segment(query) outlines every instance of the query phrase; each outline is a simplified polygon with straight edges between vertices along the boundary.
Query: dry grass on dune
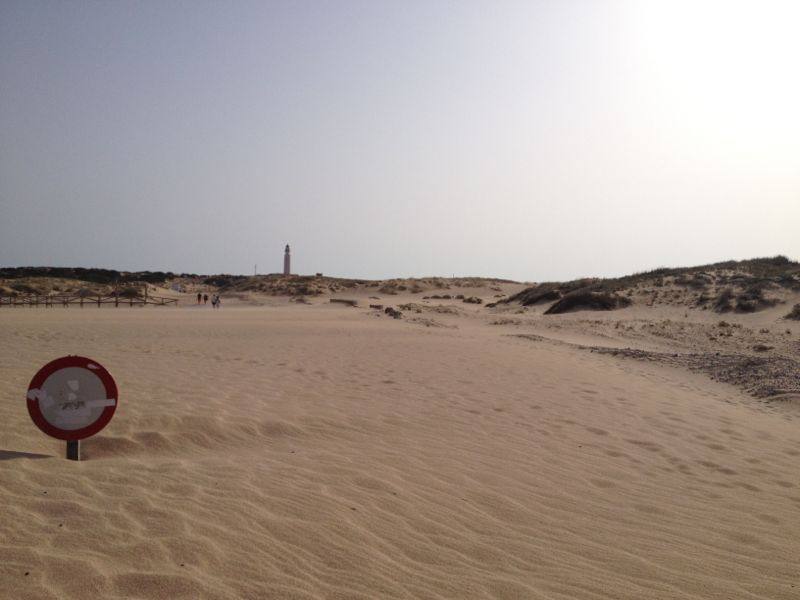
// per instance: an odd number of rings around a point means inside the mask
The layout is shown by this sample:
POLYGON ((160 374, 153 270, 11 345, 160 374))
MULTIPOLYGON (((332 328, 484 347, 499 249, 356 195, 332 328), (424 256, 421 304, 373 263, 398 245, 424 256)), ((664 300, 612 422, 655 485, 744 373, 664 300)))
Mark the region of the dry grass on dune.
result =
MULTIPOLYGON (((710 307, 718 313, 731 312, 750 313, 770 308, 780 302, 780 298, 770 294, 800 291, 800 264, 781 256, 740 261, 729 261, 689 268, 662 268, 617 278, 601 279, 581 279, 568 282, 546 282, 527 288, 497 303, 530 306, 548 302, 557 303, 563 296, 582 294, 614 295, 650 305, 682 305, 705 309, 710 307)), ((588 302, 584 309, 608 310, 609 302, 588 302)))

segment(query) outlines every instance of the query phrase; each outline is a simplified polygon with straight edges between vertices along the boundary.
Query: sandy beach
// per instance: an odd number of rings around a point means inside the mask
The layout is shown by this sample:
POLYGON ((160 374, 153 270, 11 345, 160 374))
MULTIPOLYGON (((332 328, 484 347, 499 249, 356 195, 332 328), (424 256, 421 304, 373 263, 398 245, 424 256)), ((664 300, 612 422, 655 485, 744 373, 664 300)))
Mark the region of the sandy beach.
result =
MULTIPOLYGON (((552 317, 547 328, 537 313, 503 316, 476 305, 391 296, 392 302, 436 305, 396 320, 369 308, 365 291, 354 308, 320 299, 306 305, 274 297, 257 306, 231 301, 217 311, 183 302, 179 307, 6 309, 0 310, 0 402, 5 423, 0 430, 0 596, 9 600, 63 598, 324 598, 791 599, 800 595, 800 441, 796 400, 762 402, 738 388, 674 366, 589 351, 574 344, 611 339, 614 320, 665 317, 655 308, 632 308, 597 316, 581 313, 552 317), (29 421, 24 393, 35 370, 53 358, 75 352, 92 357, 113 373, 120 390, 120 407, 104 432, 83 442, 83 462, 65 461, 63 442, 46 437, 29 421)), ((791 322, 785 326, 798 340, 800 327, 791 322)), ((691 315, 701 325, 712 316, 691 315)), ((522 286, 504 285, 510 295, 522 286)))
POLYGON ((656 0, 493 2, 121 0, 110 2, 4 0, 0 13, 0 600, 800 600, 800 95, 798 1, 656 0))

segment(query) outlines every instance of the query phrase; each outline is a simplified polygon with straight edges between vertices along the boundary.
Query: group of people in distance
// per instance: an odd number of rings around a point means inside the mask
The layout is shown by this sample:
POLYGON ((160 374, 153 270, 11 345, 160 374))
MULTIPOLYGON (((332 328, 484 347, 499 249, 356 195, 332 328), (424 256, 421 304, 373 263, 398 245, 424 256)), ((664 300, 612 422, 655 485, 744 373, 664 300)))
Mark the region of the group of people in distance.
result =
MULTIPOLYGON (((210 296, 206 293, 197 292, 197 304, 207 304, 210 296)), ((211 299, 212 307, 216 309, 221 308, 221 297, 217 294, 212 294, 211 299)))

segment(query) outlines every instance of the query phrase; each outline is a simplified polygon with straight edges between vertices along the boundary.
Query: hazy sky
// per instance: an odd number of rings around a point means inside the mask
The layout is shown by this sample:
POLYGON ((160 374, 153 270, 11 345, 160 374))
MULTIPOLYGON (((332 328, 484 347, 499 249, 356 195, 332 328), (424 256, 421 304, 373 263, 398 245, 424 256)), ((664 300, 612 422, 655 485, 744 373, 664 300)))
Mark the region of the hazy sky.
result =
POLYGON ((800 1, 457 1, 274 2, 218 1, 82 2, 0 1, 0 266, 47 265, 242 273, 280 271, 284 243, 292 244, 295 271, 349 276, 482 275, 537 280, 621 274, 639 270, 781 253, 800 259, 800 1))

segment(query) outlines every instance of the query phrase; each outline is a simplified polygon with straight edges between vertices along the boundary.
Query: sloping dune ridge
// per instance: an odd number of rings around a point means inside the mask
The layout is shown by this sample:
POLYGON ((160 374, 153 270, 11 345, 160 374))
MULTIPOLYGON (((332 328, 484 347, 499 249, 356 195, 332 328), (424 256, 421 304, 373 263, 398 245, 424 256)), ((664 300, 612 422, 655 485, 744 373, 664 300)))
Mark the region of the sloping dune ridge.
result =
POLYGON ((0 502, 0 599, 128 598, 299 599, 454 598, 553 599, 795 599, 800 597, 800 438, 796 402, 761 403, 732 386, 668 366, 588 352, 565 344, 534 343, 487 324, 476 308, 457 307, 434 323, 389 318, 375 311, 322 303, 305 305, 286 302, 257 307, 226 304, 218 312, 205 307, 0 309, 0 502), (121 404, 110 426, 84 444, 82 463, 63 460, 64 444, 42 435, 29 419, 24 403, 28 381, 41 365, 64 354, 83 354, 99 361, 117 378, 121 404))

